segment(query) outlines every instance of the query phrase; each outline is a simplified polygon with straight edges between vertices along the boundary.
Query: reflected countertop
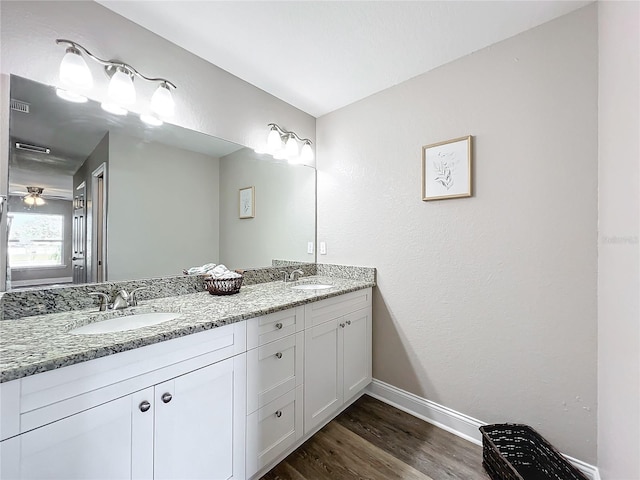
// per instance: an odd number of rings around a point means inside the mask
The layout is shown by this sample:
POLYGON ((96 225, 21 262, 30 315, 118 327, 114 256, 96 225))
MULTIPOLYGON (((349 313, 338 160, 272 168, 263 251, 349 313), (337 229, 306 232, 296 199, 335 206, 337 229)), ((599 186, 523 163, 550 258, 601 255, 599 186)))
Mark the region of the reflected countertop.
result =
POLYGON ((216 296, 203 292, 163 298, 140 302, 138 306, 116 311, 99 312, 94 309, 40 315, 0 321, 0 383, 156 343, 176 338, 331 297, 375 286, 373 282, 332 277, 308 277, 301 282, 331 284, 332 288, 321 290, 295 290, 290 288, 292 284, 274 282, 243 286, 238 294, 226 296, 216 296), (152 312, 179 313, 177 318, 160 324, 127 331, 89 335, 79 335, 68 333, 73 329, 93 322, 126 315, 152 312))

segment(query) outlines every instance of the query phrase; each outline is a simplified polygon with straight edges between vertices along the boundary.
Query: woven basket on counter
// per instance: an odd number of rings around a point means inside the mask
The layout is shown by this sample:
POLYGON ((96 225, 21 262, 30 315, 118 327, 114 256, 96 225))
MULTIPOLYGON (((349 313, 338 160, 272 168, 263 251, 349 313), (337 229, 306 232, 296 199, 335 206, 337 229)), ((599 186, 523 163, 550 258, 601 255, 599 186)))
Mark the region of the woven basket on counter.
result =
POLYGON ((531 427, 520 424, 497 424, 480 427, 483 439, 483 465, 492 480, 587 480, 587 477, 569 463, 559 452, 531 427))
POLYGON ((210 294, 215 295, 230 295, 239 293, 243 281, 243 277, 241 276, 237 278, 228 279, 214 278, 205 278, 204 282, 206 287, 210 294))

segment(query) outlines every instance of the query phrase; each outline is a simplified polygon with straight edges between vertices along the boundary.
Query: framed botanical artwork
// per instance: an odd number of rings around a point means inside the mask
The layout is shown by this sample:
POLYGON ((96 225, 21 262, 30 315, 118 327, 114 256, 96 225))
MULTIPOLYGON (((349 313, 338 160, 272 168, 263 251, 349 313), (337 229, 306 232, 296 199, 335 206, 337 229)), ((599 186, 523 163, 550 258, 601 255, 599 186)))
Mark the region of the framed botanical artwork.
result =
POLYGON ((471 197, 472 175, 471 163, 472 155, 472 136, 467 136, 428 145, 422 147, 422 196, 424 201, 453 198, 471 197))
POLYGON ((255 216, 255 187, 252 186, 239 189, 239 219, 254 218, 255 216))

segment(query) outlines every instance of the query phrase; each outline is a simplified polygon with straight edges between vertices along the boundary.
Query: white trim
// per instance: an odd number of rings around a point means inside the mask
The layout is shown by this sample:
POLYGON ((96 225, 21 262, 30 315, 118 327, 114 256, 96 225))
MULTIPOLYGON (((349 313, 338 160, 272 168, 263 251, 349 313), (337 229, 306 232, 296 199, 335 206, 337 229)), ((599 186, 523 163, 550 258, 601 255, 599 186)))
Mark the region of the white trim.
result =
MULTIPOLYGON (((482 445, 482 436, 478 428, 486 423, 401 389, 374 378, 372 382, 366 389, 366 393, 377 399, 436 426, 478 445, 482 445)), ((566 455, 564 455, 571 463, 591 480, 600 480, 599 471, 596 467, 566 455)))
POLYGON ((73 280, 72 277, 59 277, 55 278, 50 278, 27 280, 11 281, 11 288, 20 287, 38 285, 43 285, 60 284, 67 283, 71 284, 73 280))

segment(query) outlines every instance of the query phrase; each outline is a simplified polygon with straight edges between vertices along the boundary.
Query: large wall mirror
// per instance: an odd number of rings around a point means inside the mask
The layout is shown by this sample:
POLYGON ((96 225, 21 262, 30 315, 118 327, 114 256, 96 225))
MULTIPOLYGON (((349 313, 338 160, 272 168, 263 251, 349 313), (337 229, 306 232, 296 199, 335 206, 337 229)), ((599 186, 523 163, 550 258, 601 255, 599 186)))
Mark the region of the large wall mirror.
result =
POLYGON ((137 115, 117 116, 103 111, 97 102, 72 103, 58 97, 53 87, 13 75, 10 79, 11 104, 10 123, 8 238, 2 239, 2 250, 8 256, 7 290, 55 284, 101 282, 180 275, 185 268, 206 263, 223 263, 232 269, 266 266, 274 259, 313 262, 316 256, 308 253, 308 242, 315 242, 315 224, 316 172, 314 168, 278 161, 243 146, 169 124, 153 127, 142 123, 137 115), (252 205, 240 212, 240 190, 252 205))

